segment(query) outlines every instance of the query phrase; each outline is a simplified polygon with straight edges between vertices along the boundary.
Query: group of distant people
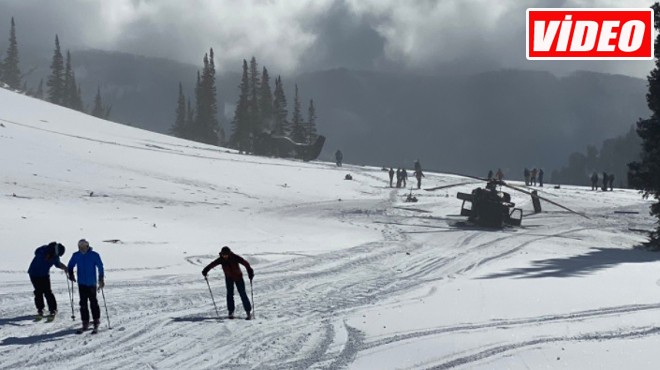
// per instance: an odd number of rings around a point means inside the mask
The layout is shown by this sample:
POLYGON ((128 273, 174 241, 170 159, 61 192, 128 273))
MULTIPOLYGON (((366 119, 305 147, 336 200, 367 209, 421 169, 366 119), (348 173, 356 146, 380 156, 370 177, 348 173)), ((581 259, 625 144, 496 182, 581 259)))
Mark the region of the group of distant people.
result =
MULTIPOLYGON (((395 171, 391 166, 388 172, 389 178, 389 186, 393 188, 393 180, 396 173, 396 188, 406 187, 407 185, 408 174, 406 168, 399 168, 395 171)), ((421 180, 424 176, 420 162, 417 159, 414 163, 414 174, 417 181, 417 189, 421 189, 421 180)))
MULTIPOLYGON (((602 172, 602 178, 599 178, 598 172, 593 172, 590 178, 592 187, 592 190, 598 190, 599 188, 603 191, 612 191, 615 177, 614 174, 609 174, 606 172, 602 172), (602 179, 602 185, 599 187, 599 179, 602 179)), ((538 169, 534 168, 531 170, 524 168, 523 175, 526 186, 536 186, 543 187, 544 173, 543 169, 538 169)), ((498 169, 494 175, 492 170, 489 170, 487 177, 489 181, 495 179, 499 181, 503 181, 504 175, 501 169, 498 169)))
MULTIPOLYGON (((603 172, 602 177, 602 186, 600 187, 603 192, 608 190, 613 191, 613 183, 615 178, 614 174, 609 174, 609 175, 605 172, 603 172)), ((598 173, 594 171, 590 179, 591 180, 592 188, 591 190, 598 190, 599 186, 598 187, 599 178, 598 173)))
MULTIPOLYGON (((543 169, 538 169, 534 168, 531 170, 525 168, 523 173, 526 186, 537 186, 543 187, 544 173, 543 169), (538 178, 538 183, 536 182, 538 178)), ((504 179, 504 175, 500 167, 497 171, 493 176, 493 171, 489 170, 487 177, 488 181, 495 179, 496 180, 501 181, 504 179)))
POLYGON ((538 185, 539 187, 543 187, 543 183, 544 173, 542 168, 538 170, 534 167, 531 171, 527 168, 524 169, 524 173, 525 185, 528 186, 537 186, 537 177, 538 179, 538 185))
POLYGON ((504 175, 500 167, 497 171, 494 176, 492 170, 489 170, 487 177, 488 182, 489 181, 495 179, 499 181, 501 181, 504 179, 504 175))

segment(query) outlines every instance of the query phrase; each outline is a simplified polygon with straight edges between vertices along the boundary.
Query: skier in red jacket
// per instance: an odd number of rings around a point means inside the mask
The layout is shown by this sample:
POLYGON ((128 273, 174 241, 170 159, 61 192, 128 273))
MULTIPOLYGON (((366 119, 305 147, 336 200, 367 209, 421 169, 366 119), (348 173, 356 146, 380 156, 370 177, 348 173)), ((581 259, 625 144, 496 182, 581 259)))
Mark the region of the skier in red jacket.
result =
POLYGON ((248 321, 252 318, 251 313, 252 307, 247 295, 243 278, 239 263, 243 265, 247 271, 251 282, 254 276, 254 272, 249 263, 240 256, 233 253, 228 246, 224 246, 221 250, 220 257, 213 261, 203 269, 202 273, 205 278, 210 270, 218 265, 222 265, 223 271, 225 275, 225 279, 227 294, 227 305, 229 313, 228 318, 234 318, 235 303, 234 302, 234 285, 235 285, 241 298, 243 306, 246 312, 248 321))

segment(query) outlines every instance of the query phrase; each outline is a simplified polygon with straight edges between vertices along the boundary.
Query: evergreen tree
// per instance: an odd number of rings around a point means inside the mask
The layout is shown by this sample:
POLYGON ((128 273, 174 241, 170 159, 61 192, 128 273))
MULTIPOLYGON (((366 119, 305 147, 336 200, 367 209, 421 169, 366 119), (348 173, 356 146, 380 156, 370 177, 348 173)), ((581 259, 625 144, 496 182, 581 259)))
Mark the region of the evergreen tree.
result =
POLYGON ((272 130, 273 122, 273 97, 269 81, 269 75, 267 69, 264 67, 262 72, 260 89, 259 96, 259 109, 261 120, 261 128, 264 130, 272 130))
POLYGON ((100 92, 100 85, 97 89, 97 93, 94 101, 94 105, 92 109, 91 114, 96 117, 103 119, 108 119, 109 117, 110 111, 110 107, 107 107, 103 104, 102 99, 100 92))
POLYGON ((67 49, 67 54, 66 59, 64 77, 64 90, 65 94, 63 102, 61 104, 66 107, 80 111, 83 111, 83 107, 80 88, 76 81, 75 74, 73 70, 70 52, 67 49))
POLYGON ((182 85, 183 84, 179 83, 179 92, 177 102, 177 106, 175 114, 175 121, 170 131, 174 135, 181 138, 186 138, 187 133, 186 120, 186 100, 183 91, 182 85))
POLYGON ((219 143, 218 136, 217 103, 215 81, 215 70, 213 49, 210 49, 210 54, 205 54, 203 60, 203 69, 201 75, 198 72, 198 81, 196 89, 196 116, 190 131, 191 139, 197 141, 215 145, 219 143))
MULTIPOLYGON (((252 145, 256 136, 261 132, 261 118, 259 108, 259 101, 260 81, 257 62, 255 57, 253 56, 249 64, 249 73, 248 96, 248 104, 250 127, 250 145, 252 145)), ((252 152, 254 148, 250 147, 248 150, 252 152)))
MULTIPOLYGON (((637 123, 637 132, 642 140, 642 146, 641 161, 629 163, 629 183, 634 187, 643 191, 645 196, 652 195, 656 201, 650 208, 651 214, 660 220, 660 34, 655 39, 654 51, 655 67, 647 77, 649 90, 646 96, 648 106, 652 113, 650 118, 640 119, 637 123)), ((660 249, 660 223, 657 223, 656 229, 650 233, 650 239, 647 245, 654 249, 660 249)), ((654 11, 654 25, 656 30, 660 30, 660 5, 656 2, 652 7, 654 11)))
POLYGON ((298 91, 298 87, 296 83, 295 87, 294 108, 292 115, 291 125, 292 123, 291 139, 296 142, 300 143, 304 143, 306 140, 305 129, 302 115, 301 110, 301 106, 298 91))
POLYGON ((210 139, 209 143, 216 145, 220 144, 219 133, 219 128, 217 99, 216 76, 214 57, 214 52, 212 48, 210 48, 209 56, 210 55, 209 65, 206 78, 206 96, 208 107, 208 119, 206 127, 209 133, 210 139))
POLYGON ((287 119, 288 114, 286 98, 284 92, 283 88, 283 84, 279 75, 276 80, 275 85, 273 105, 273 133, 276 135, 289 135, 290 129, 287 119))
POLYGON ((239 98, 236 105, 234 117, 232 123, 232 134, 230 139, 230 143, 232 147, 242 152, 247 152, 250 147, 250 137, 249 96, 249 82, 247 61, 243 59, 243 71, 240 85, 239 86, 239 98))
POLYGON ((186 112, 185 125, 188 129, 186 133, 186 138, 188 138, 189 134, 189 128, 193 125, 194 119, 194 110, 192 106, 192 104, 189 98, 187 100, 187 107, 186 112))
POLYGON ((315 109, 313 99, 309 101, 308 115, 308 119, 306 123, 305 132, 306 138, 306 142, 310 144, 314 142, 317 138, 316 119, 317 118, 315 109))
POLYGON ((72 70, 71 65, 71 59, 70 52, 67 50, 65 62, 64 83, 64 98, 61 104, 66 107, 72 108, 74 92, 73 92, 76 88, 72 70))
POLYGON ((19 59, 16 35, 14 18, 12 16, 11 21, 9 44, 4 61, 0 70, 0 80, 8 85, 12 89, 21 89, 21 74, 19 66, 19 59))
POLYGON ((64 76, 65 72, 64 65, 64 61, 60 49, 59 37, 56 34, 55 43, 55 49, 50 68, 51 68, 51 74, 48 79, 47 83, 48 89, 48 100, 53 103, 61 106, 64 101, 65 93, 64 76))

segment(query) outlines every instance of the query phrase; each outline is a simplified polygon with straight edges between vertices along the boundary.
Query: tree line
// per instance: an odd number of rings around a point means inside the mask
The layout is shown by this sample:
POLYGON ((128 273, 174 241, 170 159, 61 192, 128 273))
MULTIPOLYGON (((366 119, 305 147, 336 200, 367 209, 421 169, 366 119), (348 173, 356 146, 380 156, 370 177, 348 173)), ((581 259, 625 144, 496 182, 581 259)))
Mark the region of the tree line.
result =
POLYGON ((204 55, 202 71, 198 71, 194 93, 195 99, 194 108, 189 97, 185 97, 181 82, 178 87, 178 95, 175 113, 175 119, 170 131, 175 136, 214 145, 224 145, 248 153, 254 153, 258 142, 257 137, 263 133, 289 137, 296 142, 309 144, 314 142, 317 137, 316 123, 317 117, 313 99, 309 100, 306 118, 302 111, 298 87, 296 84, 292 110, 290 119, 282 78, 278 75, 275 81, 275 88, 271 89, 269 70, 264 66, 260 72, 255 56, 248 62, 243 59, 241 81, 238 87, 238 94, 229 137, 226 136, 224 129, 218 118, 215 74, 214 53, 212 48, 204 55))
POLYGON ((604 141, 600 149, 589 144, 586 149, 586 153, 576 152, 572 153, 568 159, 568 164, 560 169, 552 171, 551 178, 552 183, 562 184, 585 185, 590 184, 590 176, 595 172, 600 175, 603 172, 615 175, 615 183, 617 187, 627 187, 631 186, 628 181, 627 175, 629 163, 640 159, 641 145, 641 141, 639 137, 632 126, 626 134, 610 139, 604 141))
POLYGON ((66 60, 62 54, 58 35, 55 35, 55 47, 50 66, 50 74, 47 79, 45 92, 42 78, 36 90, 29 88, 24 80, 24 75, 21 73, 19 51, 16 33, 16 24, 12 16, 10 29, 9 44, 4 57, 0 63, 0 82, 6 87, 12 90, 19 91, 36 98, 46 100, 52 103, 105 119, 109 118, 111 107, 104 104, 98 87, 93 105, 90 109, 86 109, 83 103, 81 87, 76 81, 75 72, 72 65, 71 52, 66 50, 66 60))

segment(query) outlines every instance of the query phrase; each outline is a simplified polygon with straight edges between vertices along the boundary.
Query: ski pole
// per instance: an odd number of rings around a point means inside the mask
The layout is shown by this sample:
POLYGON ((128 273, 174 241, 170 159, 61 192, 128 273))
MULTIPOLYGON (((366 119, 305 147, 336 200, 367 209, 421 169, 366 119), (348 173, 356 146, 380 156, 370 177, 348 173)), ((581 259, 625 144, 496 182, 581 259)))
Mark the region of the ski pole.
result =
POLYGON ((253 293, 253 288, 252 279, 250 279, 251 294, 252 302, 252 317, 254 320, 255 316, 255 305, 253 293))
POLYGON ((73 305, 73 282, 70 283, 72 284, 69 284, 69 280, 68 273, 65 273, 65 277, 67 281, 67 290, 69 294, 71 306, 71 310, 72 314, 71 316, 72 320, 75 320, 75 317, 73 305), (71 288, 68 286, 71 285, 71 288))
POLYGON ((106 316, 108 323, 108 329, 111 329, 109 316, 107 308, 106 301, 103 288, 101 288, 101 291, 103 299, 106 315, 106 316))
POLYGON ((216 304, 213 296, 211 288, 207 277, 205 275, 205 280, 206 280, 213 303, 216 313, 217 317, 220 318, 220 316, 218 312, 216 304))

